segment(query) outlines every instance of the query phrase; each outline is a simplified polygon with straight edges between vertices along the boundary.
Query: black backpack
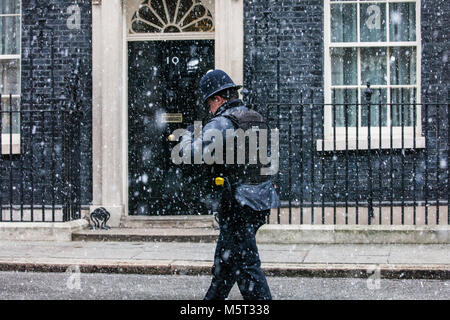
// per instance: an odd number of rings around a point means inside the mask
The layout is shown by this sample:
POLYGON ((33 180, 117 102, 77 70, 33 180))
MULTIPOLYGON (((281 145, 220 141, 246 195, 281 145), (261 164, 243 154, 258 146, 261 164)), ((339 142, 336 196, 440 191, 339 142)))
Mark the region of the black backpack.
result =
POLYGON ((245 131, 251 128, 264 129, 268 130, 268 126, 264 118, 261 114, 254 110, 250 109, 246 110, 239 110, 234 112, 229 115, 223 115, 227 118, 232 121, 236 129, 239 128, 243 129, 245 131))
MULTIPOLYGON (((228 165, 227 175, 233 183, 237 182, 249 184, 256 184, 264 182, 270 179, 268 176, 264 176, 260 173, 263 166, 259 160, 260 137, 259 132, 260 129, 267 130, 267 138, 270 138, 269 126, 262 115, 256 111, 251 109, 246 110, 239 110, 224 116, 233 123, 235 130, 242 129, 244 132, 250 129, 255 130, 257 134, 257 149, 258 155, 257 164, 249 164, 249 147, 248 140, 246 137, 245 146, 245 164, 236 164, 237 151, 234 154, 235 158, 234 165, 228 165)), ((271 145, 267 142, 267 148, 271 145)))

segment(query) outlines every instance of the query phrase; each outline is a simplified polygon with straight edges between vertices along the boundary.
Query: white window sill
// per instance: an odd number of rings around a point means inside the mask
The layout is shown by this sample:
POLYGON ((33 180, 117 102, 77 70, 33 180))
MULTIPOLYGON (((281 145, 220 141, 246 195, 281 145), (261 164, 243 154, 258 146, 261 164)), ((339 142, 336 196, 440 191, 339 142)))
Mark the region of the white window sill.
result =
POLYGON ((21 153, 20 138, 20 134, 12 134, 12 138, 10 134, 2 134, 1 137, 1 155, 19 154, 21 153), (12 146, 11 143, 11 137, 12 139, 12 146))
MULTIPOLYGON (((333 137, 327 137, 325 140, 321 139, 316 140, 317 144, 317 151, 330 151, 361 150, 369 150, 369 142, 367 137, 358 137, 358 149, 356 145, 356 139, 350 136, 346 141, 345 137, 337 137, 335 145, 333 137), (345 147, 347 143, 348 147, 345 147)), ((422 149, 426 147, 425 137, 420 136, 416 136, 414 145, 414 136, 405 136, 403 137, 392 137, 392 147, 391 144, 391 137, 381 138, 381 149, 402 149, 402 144, 404 149, 422 149)), ((380 140, 377 136, 370 139, 370 149, 380 149, 380 140)))

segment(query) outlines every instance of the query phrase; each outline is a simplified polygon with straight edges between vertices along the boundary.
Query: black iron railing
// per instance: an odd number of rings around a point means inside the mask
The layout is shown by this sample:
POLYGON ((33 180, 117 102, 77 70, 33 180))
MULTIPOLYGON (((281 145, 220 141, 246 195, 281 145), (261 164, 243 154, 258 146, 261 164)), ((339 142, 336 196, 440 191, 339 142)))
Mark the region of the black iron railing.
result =
POLYGON ((362 103, 315 103, 312 98, 299 97, 300 103, 279 103, 260 105, 261 109, 266 111, 271 128, 278 128, 280 133, 280 170, 273 180, 277 186, 282 199, 282 207, 272 213, 269 223, 288 224, 321 224, 446 225, 450 223, 449 199, 450 195, 448 166, 450 154, 450 110, 448 102, 418 103, 412 100, 404 103, 375 103, 371 101, 371 91, 367 91, 362 103), (394 116, 401 120, 395 123, 394 116))
POLYGON ((80 124, 81 112, 61 109, 65 101, 54 101, 55 108, 51 110, 20 110, 14 109, 12 96, 0 97, 0 130, 1 134, 0 143, 1 147, 0 162, 0 221, 37 222, 62 222, 81 218, 80 193, 80 124))

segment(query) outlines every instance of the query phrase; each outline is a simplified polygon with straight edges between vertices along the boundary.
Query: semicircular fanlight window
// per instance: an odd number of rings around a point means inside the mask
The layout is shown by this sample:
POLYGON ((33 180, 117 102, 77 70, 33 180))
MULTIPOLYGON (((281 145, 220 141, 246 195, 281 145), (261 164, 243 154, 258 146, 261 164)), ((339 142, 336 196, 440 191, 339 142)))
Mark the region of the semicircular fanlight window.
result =
POLYGON ((214 31, 214 22, 211 12, 198 0, 145 0, 140 5, 138 9, 134 14, 131 23, 130 33, 169 33, 192 32, 210 32, 214 31))

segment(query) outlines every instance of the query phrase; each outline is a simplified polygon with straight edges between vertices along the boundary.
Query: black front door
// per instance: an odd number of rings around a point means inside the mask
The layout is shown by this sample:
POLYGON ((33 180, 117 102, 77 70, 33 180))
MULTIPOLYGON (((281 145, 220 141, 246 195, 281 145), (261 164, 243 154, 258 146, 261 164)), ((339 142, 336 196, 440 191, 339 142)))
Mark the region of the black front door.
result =
POLYGON ((192 198, 189 193, 196 188, 195 184, 203 182, 192 178, 192 172, 187 172, 188 166, 178 166, 173 164, 170 157, 174 143, 167 140, 168 136, 177 128, 185 128, 196 120, 202 120, 206 114, 200 98, 199 85, 200 78, 210 69, 214 69, 214 40, 184 40, 180 41, 162 41, 128 42, 129 67, 128 78, 129 105, 128 114, 128 137, 129 215, 169 215, 206 213, 198 205, 199 199, 192 198))

